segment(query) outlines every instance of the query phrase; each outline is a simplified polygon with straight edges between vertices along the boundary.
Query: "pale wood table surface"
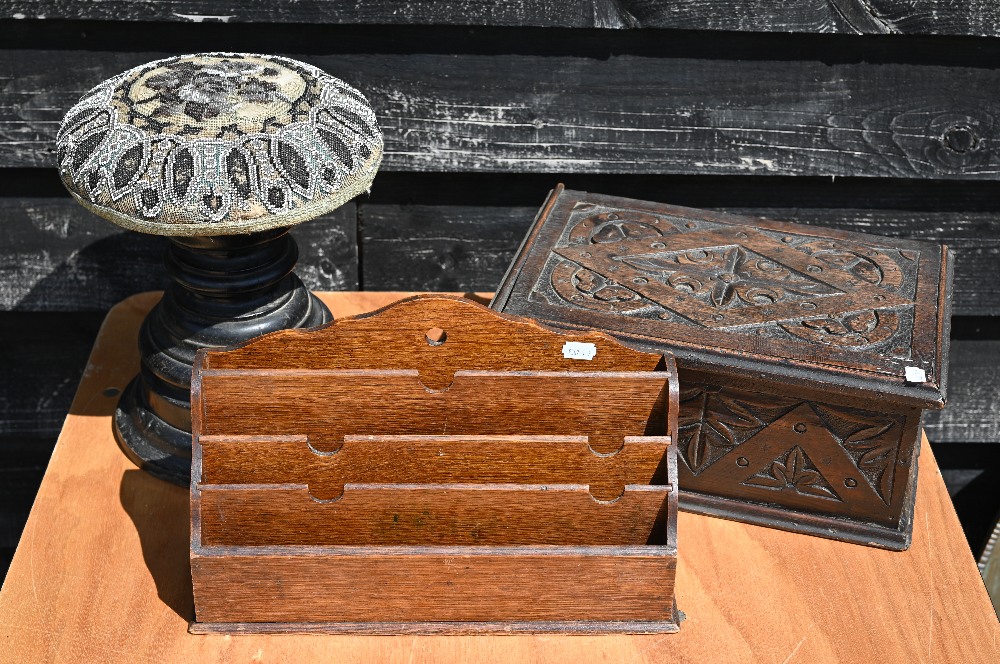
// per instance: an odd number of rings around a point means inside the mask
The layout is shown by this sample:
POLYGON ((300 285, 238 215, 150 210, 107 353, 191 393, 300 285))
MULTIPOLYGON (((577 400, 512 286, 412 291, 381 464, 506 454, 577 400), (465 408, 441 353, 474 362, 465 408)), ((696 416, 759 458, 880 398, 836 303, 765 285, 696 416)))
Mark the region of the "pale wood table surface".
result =
MULTIPOLYGON (((190 635, 186 629, 193 614, 188 557, 188 492, 139 472, 117 449, 109 420, 120 390, 137 371, 136 329, 159 295, 143 293, 113 308, 102 328, 0 594, 0 662, 483 662, 812 662, 1000 662, 1000 627, 928 445, 922 447, 912 549, 900 554, 685 513, 679 519, 678 607, 687 615, 679 634, 647 636, 460 636, 190 635)), ((405 295, 400 293, 329 293, 320 295, 337 317, 370 310, 405 295)))

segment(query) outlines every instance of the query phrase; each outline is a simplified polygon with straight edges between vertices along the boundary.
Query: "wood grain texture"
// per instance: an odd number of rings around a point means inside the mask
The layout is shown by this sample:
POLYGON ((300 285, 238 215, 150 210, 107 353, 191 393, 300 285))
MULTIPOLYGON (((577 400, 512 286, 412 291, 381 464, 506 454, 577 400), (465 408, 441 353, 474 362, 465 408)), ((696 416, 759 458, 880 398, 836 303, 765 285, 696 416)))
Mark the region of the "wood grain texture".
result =
POLYGON ((505 422, 503 433, 514 435, 587 435, 591 448, 600 453, 616 452, 623 444, 624 436, 665 434, 667 411, 668 372, 605 372, 539 371, 530 373, 457 371, 439 382, 415 371, 391 370, 379 371, 358 369, 338 371, 225 370, 205 371, 201 376, 202 401, 192 404, 204 424, 200 432, 211 435, 265 435, 274 433, 307 434, 314 448, 326 451, 338 449, 346 435, 401 435, 405 434, 476 435, 498 432, 490 426, 500 421, 505 422), (249 402, 257 405, 253 412, 240 406, 249 402))
MULTIPOLYGON (((385 137, 384 171, 764 174, 996 180, 1000 158, 994 149, 1000 129, 998 101, 990 92, 1000 84, 1000 72, 986 68, 883 63, 826 64, 807 60, 744 61, 615 55, 604 58, 522 55, 419 54, 295 55, 360 88, 372 103, 385 137)), ((46 167, 52 165, 52 140, 64 112, 85 92, 104 79, 163 54, 13 50, 0 53, 0 166, 46 167)))
POLYGON ((3 368, 3 379, 0 383, 0 435, 28 438, 55 438, 61 428, 103 317, 102 313, 92 312, 72 314, 6 312, 0 316, 0 364, 3 368))
POLYGON ((950 442, 1000 442, 1000 341, 959 340, 952 343, 950 368, 949 405, 944 410, 928 412, 924 424, 927 436, 931 441, 950 442))
POLYGON ((362 315, 346 317, 311 330, 285 330, 249 341, 224 351, 205 353, 202 369, 206 375, 225 376, 227 368, 253 372, 308 371, 382 370, 420 373, 420 380, 432 391, 447 388, 457 370, 471 375, 486 372, 551 372, 648 372, 665 363, 663 355, 632 350, 600 332, 559 333, 532 320, 498 314, 472 299, 444 294, 429 294, 401 299, 379 310, 362 315), (561 347, 568 341, 594 344, 595 354, 584 364, 579 358, 565 357, 561 347), (427 336, 432 329, 443 335, 436 342, 427 336))
MULTIPOLYGON (((162 262, 167 243, 163 237, 124 231, 89 212, 69 198, 0 198, 0 215, 5 221, 0 227, 0 310, 57 311, 104 310, 135 292, 163 289, 168 282, 162 262)), ((299 225, 292 231, 300 250, 297 272, 311 288, 326 290, 350 290, 358 287, 358 270, 355 205, 350 203, 309 223, 299 225)))
MULTIPOLYGON (((320 549, 312 557, 265 550, 249 556, 246 549, 233 549, 226 557, 197 555, 192 559, 198 622, 221 622, 232 616, 235 604, 251 623, 292 622, 306 615, 343 623, 370 622, 383 623, 475 621, 480 628, 503 632, 502 625, 516 615, 519 621, 595 621, 640 621, 662 623, 672 617, 676 558, 668 547, 474 547, 401 547, 397 550, 346 547, 331 555, 320 549), (199 578, 217 578, 215 593, 202 593, 199 578), (566 583, 566 579, 577 577, 583 567, 588 579, 585 589, 566 583), (279 596, 282 600, 263 604, 260 596, 279 596), (411 568, 416 570, 412 575, 400 572, 411 568), (650 583, 650 579, 662 579, 661 584, 650 583), (330 574, 331 565, 339 572, 330 574)), ((395 627, 396 633, 407 631, 406 625, 395 627)))
POLYGON ((600 329, 638 347, 676 354, 683 384, 678 442, 680 487, 688 508, 756 523, 897 550, 909 546, 921 409, 942 407, 946 393, 951 287, 950 255, 940 244, 882 239, 866 235, 568 190, 558 185, 543 206, 491 304, 495 309, 571 329, 600 329), (903 376, 904 367, 924 367, 920 384, 903 376))
POLYGON ((365 264, 364 287, 371 290, 409 290, 405 283, 417 283, 427 291, 492 290, 496 288, 537 211, 537 207, 438 205, 400 205, 368 203, 359 206, 359 251, 365 264))
POLYGON ((899 241, 806 226, 564 189, 558 184, 544 204, 492 302, 492 308, 569 329, 598 329, 646 349, 668 349, 677 356, 683 369, 712 369, 740 379, 747 374, 780 379, 784 393, 792 386, 869 399, 896 400, 896 407, 941 408, 944 396, 951 303, 951 258, 946 248, 933 242, 899 241), (808 331, 813 310, 823 322, 870 308, 872 314, 864 335, 852 337, 845 325, 818 335, 808 331), (903 364, 924 366, 926 379, 920 384, 903 380, 903 364), (912 305, 912 318, 906 320, 881 309, 912 305), (852 267, 863 262, 872 265, 871 277, 852 267), (827 263, 828 249, 839 257, 827 263))
POLYGON ((326 1, 298 2, 291 0, 246 3, 193 0, 159 0, 136 2, 127 0, 75 3, 64 0, 5 0, 0 3, 0 16, 7 18, 134 21, 315 23, 372 24, 428 24, 630 29, 651 27, 694 30, 868 34, 938 34, 995 36, 1000 33, 1000 14, 990 4, 945 2, 941 0, 801 0, 791 5, 779 0, 685 0, 679 3, 666 0, 555 0, 543 4, 522 0, 497 3, 481 0, 413 1, 383 0, 355 3, 326 1))
MULTIPOLYGON (((339 498, 330 502, 318 502, 308 486, 298 485, 200 485, 202 547, 285 546, 521 546, 525 545, 594 546, 667 545, 666 530, 670 486, 628 485, 621 496, 607 504, 595 500, 586 484, 489 484, 483 483, 433 484, 422 478, 419 484, 347 484, 339 498)), ((316 622, 309 613, 297 617, 299 621, 316 622)))
POLYGON ((341 496, 345 484, 486 483, 587 484, 594 497, 607 501, 621 496, 626 485, 668 483, 666 468, 661 462, 670 443, 669 437, 653 436, 625 437, 621 450, 609 456, 596 454, 583 436, 531 436, 491 435, 460 437, 436 435, 369 436, 347 435, 336 453, 321 453, 310 445, 308 436, 203 436, 198 437, 202 456, 202 481, 207 484, 305 484, 314 498, 328 500, 341 496))
MULTIPOLYGON (((563 637, 493 636, 383 638, 358 636, 195 636, 187 633, 187 621, 193 617, 187 555, 188 492, 140 473, 119 453, 109 430, 114 399, 101 396, 108 387, 123 386, 138 366, 130 341, 156 296, 132 298, 114 310, 96 347, 0 597, 0 635, 8 645, 0 654, 0 661, 20 662, 249 661, 323 661, 333 652, 343 661, 440 662, 680 661, 699 662, 809 661, 818 663, 850 661, 957 663, 995 661, 1000 629, 929 449, 921 457, 913 547, 906 553, 894 553, 682 513, 677 588, 678 604, 687 616, 679 634, 670 636, 563 637)), ((333 314, 342 316, 387 304, 399 294, 324 294, 333 314)))

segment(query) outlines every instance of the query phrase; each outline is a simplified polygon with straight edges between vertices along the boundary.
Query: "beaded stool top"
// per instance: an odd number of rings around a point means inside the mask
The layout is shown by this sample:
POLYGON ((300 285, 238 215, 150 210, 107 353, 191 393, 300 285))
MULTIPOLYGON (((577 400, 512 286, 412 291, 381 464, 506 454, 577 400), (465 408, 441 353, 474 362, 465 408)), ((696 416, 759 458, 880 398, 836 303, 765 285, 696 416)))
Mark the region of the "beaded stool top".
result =
POLYGON ((305 63, 277 56, 227 53, 209 53, 166 58, 127 71, 91 89, 66 115, 57 134, 57 157, 61 179, 76 199, 97 214, 127 229, 162 235, 222 235, 265 230, 306 221, 336 208, 370 187, 381 160, 383 141, 375 115, 364 96, 351 86, 305 63))

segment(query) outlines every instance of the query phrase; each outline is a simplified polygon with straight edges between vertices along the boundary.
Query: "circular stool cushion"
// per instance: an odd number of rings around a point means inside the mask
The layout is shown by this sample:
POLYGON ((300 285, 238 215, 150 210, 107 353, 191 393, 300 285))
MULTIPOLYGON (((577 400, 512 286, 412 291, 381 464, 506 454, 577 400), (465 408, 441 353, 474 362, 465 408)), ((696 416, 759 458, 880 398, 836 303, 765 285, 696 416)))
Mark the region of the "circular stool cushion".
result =
POLYGON ((383 141, 375 116, 365 97, 353 87, 305 63, 277 56, 227 53, 210 53, 166 58, 127 71, 91 89, 66 115, 56 138, 60 177, 75 198, 97 214, 127 229, 163 235, 220 235, 251 232, 292 225, 332 210, 369 188, 381 160, 383 141))

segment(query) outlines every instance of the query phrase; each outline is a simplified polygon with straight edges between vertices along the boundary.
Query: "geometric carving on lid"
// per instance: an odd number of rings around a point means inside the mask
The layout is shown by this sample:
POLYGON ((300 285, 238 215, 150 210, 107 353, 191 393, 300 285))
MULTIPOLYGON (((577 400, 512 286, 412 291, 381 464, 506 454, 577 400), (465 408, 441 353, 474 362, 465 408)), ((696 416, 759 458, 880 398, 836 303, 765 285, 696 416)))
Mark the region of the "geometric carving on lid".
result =
MULTIPOLYGON (((767 323, 837 316, 845 313, 906 305, 912 302, 883 287, 877 287, 840 264, 823 261, 827 253, 811 256, 800 249, 788 247, 754 229, 736 231, 728 229, 670 236, 668 243, 644 240, 625 240, 612 244, 573 245, 553 249, 557 254, 625 287, 697 324, 712 328, 730 328, 767 323)), ((890 287, 897 282, 898 264, 886 263, 891 278, 886 282, 890 287)))
POLYGON ((552 292, 573 307, 696 326, 725 332, 849 349, 865 349, 882 343, 901 360, 909 350, 918 255, 890 248, 879 248, 792 232, 767 231, 749 227, 628 210, 609 210, 587 203, 578 203, 535 290, 552 292))

